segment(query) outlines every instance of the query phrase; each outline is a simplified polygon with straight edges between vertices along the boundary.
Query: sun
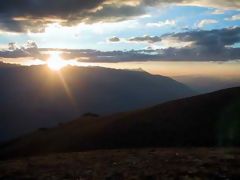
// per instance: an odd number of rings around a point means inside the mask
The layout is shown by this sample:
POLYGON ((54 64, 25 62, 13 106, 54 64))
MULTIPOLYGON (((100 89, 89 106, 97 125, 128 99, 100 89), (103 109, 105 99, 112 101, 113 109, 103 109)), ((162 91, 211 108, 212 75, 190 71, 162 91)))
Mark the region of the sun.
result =
POLYGON ((55 51, 53 52, 51 52, 50 55, 49 59, 47 60, 47 64, 50 69, 52 70, 57 71, 63 68, 63 67, 67 66, 67 62, 61 58, 60 53, 55 51))

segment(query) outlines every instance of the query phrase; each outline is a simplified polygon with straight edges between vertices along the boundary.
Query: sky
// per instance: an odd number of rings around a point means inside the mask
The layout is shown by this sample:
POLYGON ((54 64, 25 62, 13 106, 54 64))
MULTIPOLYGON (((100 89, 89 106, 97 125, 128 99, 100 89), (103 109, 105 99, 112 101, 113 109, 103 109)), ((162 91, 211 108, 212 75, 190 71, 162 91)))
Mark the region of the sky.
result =
POLYGON ((127 68, 141 68, 155 74, 174 75, 190 75, 195 73, 200 74, 208 73, 217 75, 240 76, 237 69, 240 68, 240 0, 219 0, 215 1, 209 0, 97 0, 82 1, 78 0, 9 0, 0 3, 0 60, 5 62, 16 63, 27 65, 40 64, 45 62, 49 57, 49 52, 58 51, 61 53, 61 57, 75 65, 88 64, 103 65, 108 67, 127 68))

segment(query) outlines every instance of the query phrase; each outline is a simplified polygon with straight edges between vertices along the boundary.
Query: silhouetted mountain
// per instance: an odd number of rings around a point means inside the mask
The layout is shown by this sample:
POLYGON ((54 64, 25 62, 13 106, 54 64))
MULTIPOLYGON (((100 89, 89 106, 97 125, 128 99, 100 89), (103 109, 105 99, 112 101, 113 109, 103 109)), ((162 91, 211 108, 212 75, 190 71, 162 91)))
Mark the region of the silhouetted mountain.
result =
POLYGON ((178 82, 167 77, 152 75, 143 71, 118 70, 96 67, 67 67, 58 72, 51 71, 46 66, 36 66, 26 67, 2 64, 0 66, 0 133, 1 131, 0 141, 11 139, 28 132, 41 128, 46 128, 55 126, 60 123, 79 117, 82 114, 89 112, 101 115, 140 108, 175 99, 192 95, 193 91, 186 86, 178 82))
POLYGON ((198 76, 189 75, 185 76, 176 76, 172 78, 176 80, 179 82, 183 83, 197 92, 202 93, 207 93, 223 89, 229 88, 236 87, 240 86, 240 77, 230 77, 232 76, 226 77, 221 77, 203 76, 198 76))
POLYGON ((34 133, 30 134, 4 145, 0 149, 0 158, 20 156, 25 156, 59 152, 74 152, 83 150, 109 148, 150 147, 160 147, 203 146, 240 146, 240 88, 233 88, 212 93, 174 101, 155 106, 150 108, 124 113, 119 113, 111 116, 101 117, 83 117, 74 121, 67 123, 55 128, 40 130, 34 133))

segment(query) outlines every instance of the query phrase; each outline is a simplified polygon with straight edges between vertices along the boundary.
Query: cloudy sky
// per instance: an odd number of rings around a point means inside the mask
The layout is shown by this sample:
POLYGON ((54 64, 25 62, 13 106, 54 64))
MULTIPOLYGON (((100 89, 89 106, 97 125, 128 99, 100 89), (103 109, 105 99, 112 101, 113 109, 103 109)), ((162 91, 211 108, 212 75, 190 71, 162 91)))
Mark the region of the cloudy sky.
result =
POLYGON ((155 62, 189 62, 189 64, 196 62, 204 63, 207 62, 228 63, 232 61, 239 65, 240 53, 240 1, 238 0, 164 0, 90 0, 86 1, 76 0, 8 0, 0 3, 0 57, 5 62, 26 62, 30 59, 32 63, 46 60, 48 56, 46 52, 54 50, 61 50, 62 57, 67 60, 74 60, 78 62, 97 63, 109 63, 144 62, 154 61, 155 62))

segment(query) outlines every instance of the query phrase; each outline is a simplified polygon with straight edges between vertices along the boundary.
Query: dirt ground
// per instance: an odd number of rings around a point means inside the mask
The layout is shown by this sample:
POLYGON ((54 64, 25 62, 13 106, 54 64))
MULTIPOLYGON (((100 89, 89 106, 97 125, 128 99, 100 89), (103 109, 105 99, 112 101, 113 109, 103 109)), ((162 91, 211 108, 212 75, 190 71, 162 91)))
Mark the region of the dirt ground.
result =
POLYGON ((47 179, 51 180, 60 179, 88 180, 95 179, 117 180, 126 179, 155 180, 159 179, 168 180, 176 179, 193 180, 209 179, 213 180, 218 179, 240 180, 240 149, 223 149, 201 148, 169 149, 171 148, 147 148, 149 149, 107 150, 103 150, 50 155, 46 156, 26 158, 14 160, 0 161, 0 179, 19 180, 24 179, 47 179))

